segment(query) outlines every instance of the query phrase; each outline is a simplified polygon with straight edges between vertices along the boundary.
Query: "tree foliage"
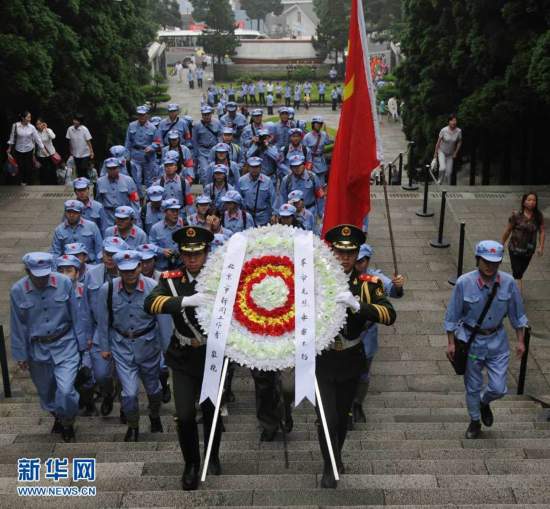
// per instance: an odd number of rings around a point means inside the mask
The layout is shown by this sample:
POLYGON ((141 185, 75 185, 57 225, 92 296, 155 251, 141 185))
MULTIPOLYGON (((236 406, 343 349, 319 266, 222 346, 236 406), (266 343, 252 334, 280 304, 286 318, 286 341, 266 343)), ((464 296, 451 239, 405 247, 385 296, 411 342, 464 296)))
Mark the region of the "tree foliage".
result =
MULTIPOLYGON (((146 51, 147 45, 154 40, 158 25, 151 21, 152 13, 149 0, 138 0, 119 2, 108 0, 85 1, 75 0, 54 2, 42 0, 12 0, 0 3, 0 15, 2 22, 0 29, 0 77, 3 87, 0 121, 5 132, 21 110, 29 109, 34 115, 43 115, 50 126, 60 134, 64 132, 74 112, 83 113, 93 135, 98 155, 107 144, 120 143, 128 120, 136 105, 145 100, 141 88, 150 81, 146 51)), ((63 136, 58 136, 58 150, 63 151, 63 136)))
POLYGON ((182 16, 181 14, 178 0, 152 0, 153 18, 154 21, 164 28, 171 27, 181 27, 182 23, 182 16))
POLYGON ((460 125, 464 131, 465 155, 481 161, 486 182, 490 171, 497 176, 500 183, 509 183, 515 174, 520 181, 538 182, 543 178, 541 168, 548 164, 549 159, 541 133, 545 132, 550 108, 550 3, 519 0, 405 0, 405 28, 401 43, 406 60, 397 71, 399 89, 406 104, 405 129, 408 138, 414 140, 424 162, 431 158, 438 131, 446 122, 448 113, 457 112, 460 125))
POLYGON ((329 55, 334 53, 337 59, 339 54, 342 54, 347 45, 351 0, 314 0, 314 9, 319 19, 319 23, 317 27, 315 40, 313 44, 320 57, 324 59, 329 55))
POLYGON ((279 15, 283 12, 284 8, 281 0, 241 0, 241 6, 246 12, 249 18, 258 22, 258 31, 260 28, 260 21, 265 20, 266 16, 271 13, 279 15))
POLYGON ((223 62, 225 57, 234 55, 237 48, 240 44, 238 39, 235 35, 235 21, 234 14, 228 0, 193 0, 192 3, 194 8, 193 15, 195 17, 197 12, 199 17, 194 19, 200 20, 205 23, 207 27, 200 39, 199 43, 204 49, 206 53, 213 55, 219 63, 223 62))

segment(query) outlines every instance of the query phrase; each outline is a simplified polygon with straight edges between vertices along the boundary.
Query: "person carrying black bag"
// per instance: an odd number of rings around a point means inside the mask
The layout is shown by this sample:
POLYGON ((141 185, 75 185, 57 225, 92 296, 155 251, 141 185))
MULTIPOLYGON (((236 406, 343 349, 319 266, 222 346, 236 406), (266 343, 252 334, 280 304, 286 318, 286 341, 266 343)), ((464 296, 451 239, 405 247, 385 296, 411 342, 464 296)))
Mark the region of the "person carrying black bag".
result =
POLYGON ((466 402, 471 421, 465 435, 467 439, 479 438, 481 431, 481 422, 487 427, 492 426, 494 419, 490 406, 491 402, 505 396, 507 392, 507 374, 510 356, 510 349, 506 332, 503 325, 504 318, 508 316, 512 326, 516 331, 518 343, 516 348, 517 356, 521 358, 525 350, 524 337, 524 329, 527 325, 527 319, 519 290, 512 276, 498 270, 503 257, 504 247, 496 241, 486 240, 480 242, 475 249, 477 269, 461 276, 456 283, 445 316, 445 328, 448 337, 447 356, 458 375, 463 375, 466 391, 466 402), (483 369, 487 370, 488 382, 484 387, 483 369))

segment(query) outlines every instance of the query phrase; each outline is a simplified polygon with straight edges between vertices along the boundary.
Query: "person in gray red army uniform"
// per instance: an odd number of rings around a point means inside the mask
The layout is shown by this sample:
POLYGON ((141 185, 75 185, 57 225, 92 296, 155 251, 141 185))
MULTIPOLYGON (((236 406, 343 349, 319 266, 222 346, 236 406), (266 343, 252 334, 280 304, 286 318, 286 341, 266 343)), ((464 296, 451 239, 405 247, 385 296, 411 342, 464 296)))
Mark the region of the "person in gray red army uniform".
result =
MULTIPOLYGON (((370 321, 390 326, 396 319, 395 310, 385 295, 382 281, 377 277, 361 278, 355 267, 360 247, 365 241, 365 234, 358 228, 352 225, 339 225, 326 232, 325 239, 331 246, 335 255, 349 279, 349 289, 337 295, 336 302, 347 306, 347 314, 346 323, 336 338, 331 348, 324 351, 316 357, 316 375, 337 466, 340 473, 344 472, 341 453, 346 438, 348 417, 361 375, 364 371, 365 357, 361 336, 370 321)), ((337 484, 333 472, 323 427, 319 424, 318 434, 321 451, 324 461, 324 467, 321 483, 321 488, 335 488, 337 484)), ((318 423, 321 421, 317 406, 318 423)))
MULTIPOLYGON (((172 369, 173 393, 176 411, 177 433, 185 464, 182 480, 182 490, 196 490, 198 486, 200 465, 201 461, 195 403, 199 399, 202 383, 206 352, 206 337, 196 318, 196 307, 205 305, 205 295, 195 291, 196 280, 206 261, 214 235, 207 229, 197 226, 185 226, 173 234, 173 240, 178 244, 181 258, 186 269, 179 271, 167 271, 162 274, 159 283, 145 299, 145 310, 151 314, 171 314, 174 322, 174 329, 170 344, 165 353, 166 364, 172 369)), ((208 472, 214 475, 220 475, 221 471, 219 456, 219 450, 221 435, 221 421, 219 421, 215 433, 208 472)), ((211 431, 214 412, 214 405, 208 400, 201 404, 203 419, 205 451, 211 431)))

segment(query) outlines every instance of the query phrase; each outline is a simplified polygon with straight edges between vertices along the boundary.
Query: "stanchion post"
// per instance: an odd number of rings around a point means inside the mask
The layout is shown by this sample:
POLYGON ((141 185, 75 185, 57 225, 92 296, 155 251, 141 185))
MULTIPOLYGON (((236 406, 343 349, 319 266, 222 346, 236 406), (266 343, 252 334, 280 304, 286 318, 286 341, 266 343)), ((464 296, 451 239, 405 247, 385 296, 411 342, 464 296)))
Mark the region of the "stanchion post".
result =
POLYGON ((426 165, 425 172, 424 192, 423 197, 423 204, 422 209, 416 210, 416 215, 420 217, 433 217, 434 215, 433 210, 428 210, 428 204, 429 182, 429 165, 426 165))
POLYGON ((438 235, 437 239, 430 241, 430 245, 435 248, 447 248, 451 245, 447 240, 443 238, 444 222, 445 218, 446 200, 446 190, 442 191, 441 204, 440 217, 438 235))
POLYGON ((530 339, 531 333, 531 329, 528 325, 525 329, 524 338, 525 350, 522 356, 520 366, 520 371, 518 379, 517 394, 522 395, 524 394, 526 374, 527 370, 527 364, 529 352, 530 339))
POLYGON ((457 271, 456 276, 453 276, 448 279, 448 283, 454 286, 458 278, 462 275, 463 271, 464 252, 465 234, 465 223, 461 221, 460 225, 459 248, 458 256, 457 271))
POLYGON ((2 325, 0 325, 0 368, 2 372, 3 386, 4 395, 7 399, 12 397, 10 381, 8 367, 6 350, 5 341, 4 330, 2 325))
POLYGON ((387 184, 390 185, 392 185, 392 178, 393 168, 393 164, 389 164, 388 167, 388 180, 387 184))
POLYGON ((399 162, 398 181, 398 185, 401 185, 402 183, 403 162, 403 154, 402 151, 399 155, 399 162))

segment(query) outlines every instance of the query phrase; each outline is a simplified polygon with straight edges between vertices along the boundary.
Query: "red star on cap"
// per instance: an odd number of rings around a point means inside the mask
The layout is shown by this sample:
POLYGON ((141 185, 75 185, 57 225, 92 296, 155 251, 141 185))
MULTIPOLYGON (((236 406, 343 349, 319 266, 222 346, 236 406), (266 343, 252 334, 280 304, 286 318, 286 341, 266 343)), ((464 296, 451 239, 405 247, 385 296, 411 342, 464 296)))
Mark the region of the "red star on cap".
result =
POLYGON ((124 258, 126 259, 130 259, 130 255, 129 254, 125 254, 124 258))
POLYGON ((496 248, 491 248, 490 251, 490 253, 496 253, 496 248))

